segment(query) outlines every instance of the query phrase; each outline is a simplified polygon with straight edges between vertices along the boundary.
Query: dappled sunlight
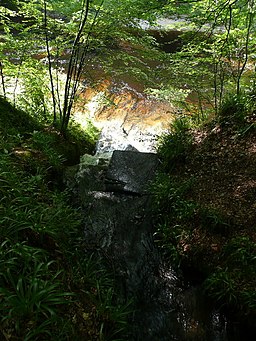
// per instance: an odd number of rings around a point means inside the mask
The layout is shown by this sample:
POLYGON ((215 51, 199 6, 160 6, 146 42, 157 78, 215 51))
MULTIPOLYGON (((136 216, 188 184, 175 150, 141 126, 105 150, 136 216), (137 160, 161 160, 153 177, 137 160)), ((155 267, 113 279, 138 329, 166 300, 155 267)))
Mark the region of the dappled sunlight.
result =
MULTIPOLYGON (((84 93, 81 94, 81 98, 75 111, 74 119, 82 125, 86 127, 87 121, 90 120, 97 128, 101 130, 101 133, 97 147, 97 151, 106 151, 118 149, 123 150, 129 147, 142 152, 151 151, 155 151, 158 136, 167 130, 174 116, 174 107, 169 103, 148 98, 144 95, 127 86, 122 86, 118 89, 113 85, 103 91, 91 91, 87 88, 84 93), (86 103, 81 102, 85 95, 86 103), (87 101, 86 96, 89 96, 87 101)), ((110 85, 105 83, 106 88, 110 85)))

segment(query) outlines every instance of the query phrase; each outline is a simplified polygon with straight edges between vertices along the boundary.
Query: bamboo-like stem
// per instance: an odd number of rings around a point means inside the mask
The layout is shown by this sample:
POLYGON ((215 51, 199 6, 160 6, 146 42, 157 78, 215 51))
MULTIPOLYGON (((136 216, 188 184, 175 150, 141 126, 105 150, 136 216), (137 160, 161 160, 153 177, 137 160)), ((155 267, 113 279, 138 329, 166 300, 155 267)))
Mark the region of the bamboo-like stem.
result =
POLYGON ((6 94, 5 81, 3 71, 3 64, 0 60, 0 74, 2 85, 4 99, 6 99, 6 94))
POLYGON ((47 52, 48 66, 49 76, 50 78, 51 92, 53 107, 53 117, 55 123, 57 119, 56 104, 56 100, 54 84, 52 72, 51 51, 50 53, 50 51, 49 38, 47 24, 47 7, 46 0, 44 0, 44 20, 45 38, 47 52))

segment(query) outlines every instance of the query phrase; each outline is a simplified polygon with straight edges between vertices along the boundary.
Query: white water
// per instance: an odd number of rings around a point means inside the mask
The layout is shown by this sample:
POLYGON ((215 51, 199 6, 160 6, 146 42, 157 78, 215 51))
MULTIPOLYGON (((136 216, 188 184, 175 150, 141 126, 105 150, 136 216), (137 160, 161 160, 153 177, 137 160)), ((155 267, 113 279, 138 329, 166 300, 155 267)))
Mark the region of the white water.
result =
POLYGON ((159 136, 166 132, 173 118, 173 107, 169 104, 161 102, 157 102, 146 98, 143 94, 139 94, 134 90, 130 88, 124 88, 111 98, 118 103, 109 107, 105 105, 107 94, 103 91, 97 93, 74 113, 74 119, 84 127, 90 122, 101 131, 99 139, 96 148, 96 152, 110 152, 114 150, 136 150, 142 152, 156 152, 159 136))

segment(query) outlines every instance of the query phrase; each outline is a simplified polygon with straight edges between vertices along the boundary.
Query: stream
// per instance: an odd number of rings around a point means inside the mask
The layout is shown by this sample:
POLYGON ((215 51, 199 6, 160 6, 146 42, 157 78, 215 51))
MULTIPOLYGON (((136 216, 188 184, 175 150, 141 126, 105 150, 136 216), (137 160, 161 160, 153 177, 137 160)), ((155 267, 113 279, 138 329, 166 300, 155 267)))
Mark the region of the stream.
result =
MULTIPOLYGON (((170 103, 151 100, 127 82, 117 84, 104 80, 96 91, 87 86, 80 95, 82 105, 76 108, 75 119, 83 125, 87 116, 101 131, 94 156, 84 155, 73 176, 66 180, 72 188, 74 195, 84 209, 84 231, 86 252, 96 252, 99 258, 108 262, 115 274, 116 282, 123 301, 133 300, 134 312, 129 322, 129 331, 123 340, 134 341, 231 341, 248 340, 241 337, 237 323, 230 321, 222 314, 204 297, 202 288, 173 270, 171 265, 166 262, 154 241, 155 228, 152 213, 152 196, 149 184, 153 180, 159 165, 156 149, 158 136, 166 131, 175 114, 175 109, 170 103)), ((173 45, 165 43, 166 49, 170 49, 173 45)), ((178 37, 175 32, 167 37, 178 37)))
POLYGON ((142 152, 130 150, 129 146, 124 150, 117 150, 105 152, 98 150, 95 155, 84 155, 71 180, 73 192, 84 212, 84 223, 85 249, 86 253, 96 255, 101 262, 107 264, 115 274, 115 279, 119 294, 123 302, 131 301, 134 312, 129 321, 129 331, 122 340, 135 341, 169 341, 173 340, 182 341, 235 341, 241 340, 235 324, 231 322, 212 305, 204 296, 200 285, 194 285, 180 273, 176 273, 162 255, 155 243, 154 238, 155 227, 152 212, 152 196, 149 184, 153 180, 159 165, 157 154, 150 152, 142 152))
POLYGON ((209 303, 203 295, 201 285, 194 285, 190 283, 172 269, 171 264, 166 263, 154 241, 155 228, 152 213, 152 197, 148 184, 153 180, 159 164, 158 158, 155 153, 132 151, 128 149, 120 151, 116 150, 111 153, 98 153, 94 156, 84 155, 74 177, 73 186, 73 192, 84 211, 84 222, 85 252, 96 254, 103 263, 107 263, 115 274, 116 284, 123 302, 132 301, 134 312, 129 322, 129 332, 124 336, 124 340, 135 341, 169 341, 173 340, 182 341, 215 341, 240 340, 233 324, 229 321, 209 303))
MULTIPOLYGON (((89 63, 90 72, 102 80, 96 89, 85 84, 79 96, 79 103, 75 109, 74 119, 85 126, 88 120, 101 130, 94 155, 83 155, 80 164, 67 170, 65 183, 72 188, 74 198, 82 208, 84 213, 84 238, 85 252, 97 254, 99 258, 107 262, 115 274, 117 287, 124 302, 131 300, 133 302, 134 312, 129 321, 129 330, 123 340, 134 341, 232 341, 249 340, 240 329, 238 323, 231 321, 214 307, 203 294, 202 287, 174 271, 171 264, 166 261, 154 241, 155 226, 152 211, 153 200, 149 184, 154 178, 159 165, 159 161, 156 152, 158 137, 168 130, 169 125, 177 113, 175 107, 166 101, 159 102, 143 94, 144 87, 126 79, 119 82, 109 81, 96 65, 89 63)), ((165 52, 171 53, 180 47, 179 32, 174 30, 162 33, 156 29, 149 28, 165 52)), ((148 65, 149 72, 152 65, 148 65)))

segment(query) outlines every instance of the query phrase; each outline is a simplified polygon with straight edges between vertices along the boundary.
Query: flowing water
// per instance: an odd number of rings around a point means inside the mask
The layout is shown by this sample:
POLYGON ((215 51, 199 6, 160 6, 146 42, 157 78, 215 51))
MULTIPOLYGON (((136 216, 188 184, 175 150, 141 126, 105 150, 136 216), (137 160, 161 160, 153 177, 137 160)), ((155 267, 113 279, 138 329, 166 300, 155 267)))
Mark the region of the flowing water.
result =
POLYGON ((200 285, 194 285, 183 277, 182 273, 176 273, 172 268, 171 264, 167 263, 154 242, 154 232, 155 228, 152 215, 152 197, 147 189, 146 182, 153 178, 158 162, 156 154, 130 151, 115 151, 109 163, 106 153, 96 155, 95 159, 91 156, 84 157, 85 162, 81 162, 79 171, 76 177, 77 183, 77 194, 85 211, 85 246, 88 251, 97 252, 98 256, 108 262, 115 274, 116 283, 123 301, 133 301, 134 314, 129 321, 129 332, 124 336, 124 340, 133 341, 169 341, 173 340, 182 341, 236 341, 241 340, 232 323, 211 304, 204 296, 200 285), (90 161, 88 167, 88 157, 90 161), (91 166, 95 163, 95 168, 91 166), (100 163, 103 167, 99 167, 100 163))
MULTIPOLYGON (((151 207, 152 203, 150 193, 143 193, 115 190, 105 189, 106 170, 100 171, 99 175, 91 175, 91 171, 80 166, 80 181, 78 185, 81 198, 86 191, 86 203, 84 207, 88 218, 85 222, 85 236, 88 243, 88 249, 98 250, 100 256, 107 258, 115 272, 119 288, 124 300, 133 300, 135 308, 134 313, 130 321, 130 331, 124 338, 130 341, 229 341, 250 340, 242 338, 235 322, 230 321, 213 306, 205 297, 199 284, 194 285, 189 279, 185 280, 182 274, 177 274, 172 268, 171 264, 167 264, 154 242, 154 225, 152 221, 151 207), (85 178, 89 179, 90 186, 97 177, 96 185, 91 188, 84 188, 85 178)), ((84 124, 87 117, 102 131, 97 145, 96 157, 102 155, 110 156, 115 149, 130 152, 155 153, 158 136, 166 131, 175 114, 175 109, 170 103, 157 101, 144 95, 140 88, 128 82, 121 82, 117 83, 104 78, 97 89, 86 86, 84 90, 80 95, 80 104, 76 109, 75 119, 84 124)), ((118 180, 118 186, 126 182, 128 176, 124 170, 123 177, 118 180)), ((170 49, 178 47, 170 42, 164 46, 170 49)), ((178 37, 177 31, 167 36, 178 37)), ((141 170, 148 165, 146 161, 141 166, 141 170)), ((129 173, 141 173, 137 170, 129 173)), ((128 169, 131 165, 127 165, 124 169, 128 169)))
MULTIPOLYGON (((89 205, 85 207, 86 214, 89 218, 85 225, 85 236, 90 248, 97 249, 102 258, 107 258, 116 275, 117 281, 122 297, 126 300, 133 300, 135 311, 130 321, 130 332, 124 338, 130 341, 169 341, 173 340, 182 341, 235 341, 241 340, 235 330, 235 325, 213 307, 203 295, 201 286, 193 285, 189 280, 185 280, 182 274, 178 274, 172 269, 171 264, 166 263, 154 242, 154 226, 151 211, 152 199, 150 193, 144 194, 126 191, 120 193, 120 188, 116 191, 112 188, 105 189, 106 176, 105 171, 99 171, 100 179, 103 183, 85 191, 89 205)), ((162 104, 153 103, 142 97, 135 91, 125 88, 115 93, 113 99, 120 104, 108 112, 108 108, 97 107, 97 103, 92 103, 97 95, 93 96, 89 105, 94 106, 94 115, 103 128, 100 138, 97 144, 96 157, 103 155, 107 157, 115 150, 122 150, 129 154, 139 150, 141 157, 151 152, 155 152, 155 146, 158 134, 165 130, 171 116, 167 109, 166 117, 163 113, 154 114, 149 111, 153 108, 162 108, 162 104), (145 113, 145 103, 148 106, 145 113)), ((148 161, 142 162, 134 171, 131 163, 126 164, 121 171, 122 161, 116 166, 122 176, 119 180, 119 184, 127 183, 130 174, 140 174, 141 170, 147 169, 148 161)), ((89 177, 89 173, 81 171, 81 178, 86 177, 91 184, 94 180, 89 177)), ((80 190, 84 184, 81 179, 80 190)), ((138 159, 136 164, 141 163, 138 159)))
POLYGON ((97 152, 108 152, 116 149, 123 150, 129 147, 142 152, 148 152, 155 151, 156 143, 159 136, 167 130, 173 118, 174 108, 170 103, 157 101, 149 98, 131 87, 127 84, 121 84, 118 89, 113 85, 109 85, 104 90, 93 92, 89 94, 90 89, 81 94, 81 97, 86 97, 87 103, 76 110, 75 119, 83 124, 85 122, 84 117, 89 118, 97 128, 101 129, 101 134, 97 146, 97 152))
MULTIPOLYGON (((85 239, 88 243, 87 250, 97 250, 102 257, 107 257, 115 271, 121 293, 125 300, 133 299, 135 310, 130 322, 130 330, 126 337, 128 341, 225 341, 254 340, 241 334, 237 323, 230 321, 213 306, 204 296, 200 285, 195 285, 173 270, 171 264, 166 263, 154 242, 154 226, 152 222, 150 194, 130 193, 123 193, 105 190, 103 186, 96 184, 94 189, 84 188, 88 174, 87 169, 84 174, 80 173, 79 191, 86 191, 85 215, 89 217, 85 222, 85 239)), ((158 136, 166 131, 175 114, 175 109, 169 102, 159 102, 142 94, 144 87, 139 84, 134 84, 127 78, 117 84, 104 78, 97 90, 86 85, 80 96, 80 104, 76 107, 75 119, 83 125, 88 117, 101 131, 101 135, 97 144, 96 154, 112 152, 116 150, 124 150, 144 152, 155 152, 158 136)), ((158 40, 164 51, 170 53, 180 47, 179 36, 180 32, 172 31, 161 33, 157 30, 150 28, 151 32, 158 40)), ((93 69, 93 63, 88 66, 93 69)), ((96 176, 102 177, 102 173, 96 176)))

